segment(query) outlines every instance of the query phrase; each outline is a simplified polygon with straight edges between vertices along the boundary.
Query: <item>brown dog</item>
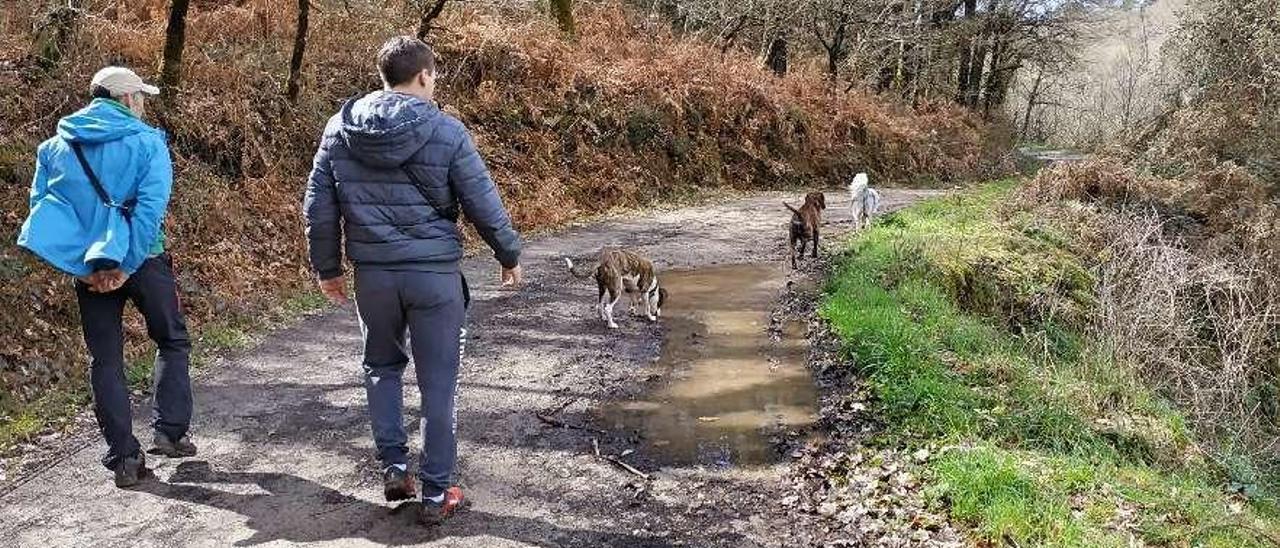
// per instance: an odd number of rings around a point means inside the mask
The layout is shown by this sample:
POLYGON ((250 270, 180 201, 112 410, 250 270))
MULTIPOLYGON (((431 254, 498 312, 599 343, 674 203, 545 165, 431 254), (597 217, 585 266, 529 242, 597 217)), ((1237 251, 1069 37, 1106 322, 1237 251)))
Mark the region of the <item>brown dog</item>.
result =
POLYGON ((794 269, 797 265, 797 255, 803 257, 807 243, 812 240, 812 257, 817 258, 818 254, 819 234, 819 228, 821 221, 821 213, 825 208, 825 195, 820 192, 811 192, 805 196, 804 205, 797 209, 784 202, 784 204, 793 214, 790 226, 789 243, 791 263, 794 269))
MULTIPOLYGON (((605 320, 609 328, 614 329, 618 328, 613 317, 613 308, 624 292, 631 296, 631 312, 635 312, 639 303, 639 310, 651 321, 656 321, 661 312, 661 308, 667 300, 667 290, 659 286, 656 270, 651 261, 635 252, 616 248, 606 248, 601 251, 594 275, 598 288, 598 309, 601 319, 605 320)), ((592 271, 579 271, 567 256, 565 261, 572 275, 584 279, 593 277, 592 271)))

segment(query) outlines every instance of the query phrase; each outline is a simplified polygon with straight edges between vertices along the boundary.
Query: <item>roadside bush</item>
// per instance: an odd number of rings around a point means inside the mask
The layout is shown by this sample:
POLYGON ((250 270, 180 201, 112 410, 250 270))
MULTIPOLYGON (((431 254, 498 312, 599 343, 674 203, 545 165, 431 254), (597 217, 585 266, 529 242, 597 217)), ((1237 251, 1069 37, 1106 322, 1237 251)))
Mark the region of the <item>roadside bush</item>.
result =
POLYGON ((1276 207, 1259 181, 1241 169, 1225 166, 1179 179, 1163 179, 1107 160, 1046 171, 1020 192, 1016 202, 1033 216, 1070 234, 1070 240, 1095 273, 1097 310, 1090 323, 1090 338, 1117 363, 1134 368, 1140 378, 1183 408, 1206 449, 1239 488, 1255 492, 1263 486, 1275 497, 1280 469, 1280 405, 1275 397, 1280 386, 1280 338, 1280 272, 1277 251, 1276 207))

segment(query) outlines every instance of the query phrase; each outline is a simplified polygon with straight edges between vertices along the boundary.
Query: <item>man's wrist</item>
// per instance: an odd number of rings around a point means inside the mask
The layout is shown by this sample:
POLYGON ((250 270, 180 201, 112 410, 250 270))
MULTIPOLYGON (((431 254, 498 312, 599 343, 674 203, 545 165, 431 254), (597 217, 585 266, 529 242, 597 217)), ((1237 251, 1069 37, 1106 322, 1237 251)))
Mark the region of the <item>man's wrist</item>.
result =
POLYGON ((520 265, 519 255, 518 253, 513 255, 498 257, 498 260, 503 269, 510 270, 516 268, 520 265))

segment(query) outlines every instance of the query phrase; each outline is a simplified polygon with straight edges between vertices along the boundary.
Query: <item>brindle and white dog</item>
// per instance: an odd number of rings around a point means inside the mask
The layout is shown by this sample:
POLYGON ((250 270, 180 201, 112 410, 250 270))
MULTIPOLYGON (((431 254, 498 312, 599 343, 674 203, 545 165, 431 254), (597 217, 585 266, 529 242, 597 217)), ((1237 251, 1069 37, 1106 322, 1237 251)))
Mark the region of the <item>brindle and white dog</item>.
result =
POLYGON ((598 288, 598 311, 601 318, 607 322, 609 328, 618 328, 613 316, 613 309, 624 291, 630 295, 631 303, 630 312, 635 313, 638 303, 649 321, 656 321, 667 298, 666 290, 661 288, 652 262, 637 253, 628 250, 613 248, 606 248, 601 251, 594 273, 590 271, 581 271, 576 268, 570 258, 564 258, 571 274, 580 279, 595 278, 598 288))

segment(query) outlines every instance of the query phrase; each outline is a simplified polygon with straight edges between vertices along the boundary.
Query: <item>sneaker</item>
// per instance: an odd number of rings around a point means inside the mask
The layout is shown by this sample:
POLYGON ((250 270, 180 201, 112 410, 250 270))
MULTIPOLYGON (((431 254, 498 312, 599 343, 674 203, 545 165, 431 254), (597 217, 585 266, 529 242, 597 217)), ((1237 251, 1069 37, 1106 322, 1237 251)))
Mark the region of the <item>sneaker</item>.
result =
POLYGON ((168 437, 161 433, 157 432, 153 439, 153 447, 147 452, 172 458, 191 457, 197 455, 197 447, 189 440, 189 436, 184 436, 175 442, 170 440, 168 437))
POLYGON ((424 498, 420 515, 420 522, 427 526, 439 526, 458 511, 467 507, 470 503, 465 498, 461 489, 457 485, 447 489, 443 494, 443 499, 438 502, 424 498))
POLYGON ((141 453, 135 456, 123 458, 116 466, 114 470, 114 479, 115 485, 119 488, 127 488, 135 486, 152 475, 150 471, 145 465, 145 458, 141 453))
POLYGON ((402 500, 413 499, 416 493, 414 479, 410 476, 406 470, 402 470, 397 466, 393 465, 387 467, 384 471, 384 495, 387 501, 398 501, 402 500))

